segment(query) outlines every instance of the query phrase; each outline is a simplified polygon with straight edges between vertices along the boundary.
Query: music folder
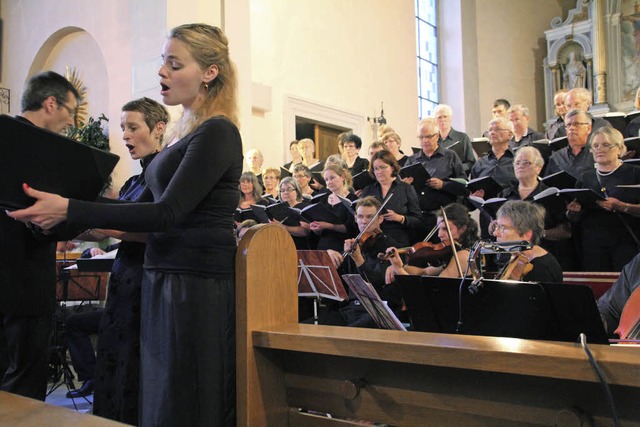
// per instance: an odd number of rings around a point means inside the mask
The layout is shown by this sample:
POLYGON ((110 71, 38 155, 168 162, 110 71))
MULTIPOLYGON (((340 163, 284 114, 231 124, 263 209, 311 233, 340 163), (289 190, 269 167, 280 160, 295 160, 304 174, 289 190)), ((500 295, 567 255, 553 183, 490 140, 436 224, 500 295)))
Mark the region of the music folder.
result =
POLYGON ((64 197, 85 200, 94 200, 100 193, 119 159, 117 155, 97 149, 6 115, 0 115, 0 168, 3 176, 0 182, 0 208, 12 210, 25 208, 33 204, 33 200, 24 194, 21 184, 26 183, 35 189, 58 194, 64 197))

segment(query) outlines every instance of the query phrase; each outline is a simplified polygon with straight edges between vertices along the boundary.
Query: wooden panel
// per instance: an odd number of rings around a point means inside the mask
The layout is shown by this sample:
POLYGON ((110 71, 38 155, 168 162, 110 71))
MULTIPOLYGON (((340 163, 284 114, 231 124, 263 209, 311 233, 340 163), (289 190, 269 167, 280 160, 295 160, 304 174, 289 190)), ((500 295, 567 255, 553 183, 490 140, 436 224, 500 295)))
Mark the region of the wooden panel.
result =
POLYGON ((314 130, 316 146, 316 153, 317 157, 324 161, 332 154, 338 154, 337 136, 343 131, 316 124, 314 130))
POLYGON ((280 385, 283 377, 278 367, 269 356, 253 351, 253 343, 252 330, 279 324, 296 323, 298 319, 297 304, 297 257, 293 241, 289 234, 279 225, 264 225, 253 226, 245 235, 239 245, 236 258, 237 362, 237 388, 238 426, 279 425, 285 425, 288 413, 284 393, 284 388, 280 385))
POLYGON ((619 272, 563 272, 563 283, 570 285, 584 285, 589 286, 592 290, 596 299, 600 298, 613 284, 616 281, 620 274, 619 272))
POLYGON ((105 427, 126 426, 124 424, 88 414, 81 414, 72 410, 47 404, 43 402, 12 394, 0 391, 0 425, 4 426, 19 427, 48 426, 81 427, 105 427))

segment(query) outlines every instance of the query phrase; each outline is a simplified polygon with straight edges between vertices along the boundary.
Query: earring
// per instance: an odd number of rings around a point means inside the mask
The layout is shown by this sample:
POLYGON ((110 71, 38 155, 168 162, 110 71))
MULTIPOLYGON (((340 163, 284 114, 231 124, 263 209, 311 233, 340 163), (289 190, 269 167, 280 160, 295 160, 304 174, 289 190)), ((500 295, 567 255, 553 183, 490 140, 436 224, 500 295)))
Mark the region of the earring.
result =
POLYGON ((208 91, 209 89, 208 83, 205 82, 204 85, 205 90, 208 91))

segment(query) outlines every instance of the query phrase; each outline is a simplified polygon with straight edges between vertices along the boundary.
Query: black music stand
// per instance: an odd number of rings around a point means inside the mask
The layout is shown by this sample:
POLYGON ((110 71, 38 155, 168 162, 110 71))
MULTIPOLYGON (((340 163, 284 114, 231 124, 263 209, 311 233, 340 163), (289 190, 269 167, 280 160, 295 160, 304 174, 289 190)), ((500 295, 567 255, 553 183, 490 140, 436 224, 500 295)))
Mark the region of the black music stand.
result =
POLYGON ((310 297, 314 298, 314 323, 318 323, 318 306, 322 297, 336 301, 345 301, 348 297, 337 271, 326 251, 298 250, 298 293, 299 297, 310 297))
POLYGON ((406 331, 407 330, 394 313, 388 306, 386 302, 382 301, 374 287, 363 279, 359 274, 346 274, 341 276, 351 291, 358 299, 380 329, 385 329, 406 331))
POLYGON ((569 286, 551 283, 531 283, 507 281, 485 280, 482 288, 475 295, 468 291, 472 279, 452 279, 429 276, 397 276, 396 280, 400 286, 414 330, 429 332, 453 333, 571 342, 577 342, 581 333, 585 333, 590 343, 609 344, 591 289, 585 286, 569 286))

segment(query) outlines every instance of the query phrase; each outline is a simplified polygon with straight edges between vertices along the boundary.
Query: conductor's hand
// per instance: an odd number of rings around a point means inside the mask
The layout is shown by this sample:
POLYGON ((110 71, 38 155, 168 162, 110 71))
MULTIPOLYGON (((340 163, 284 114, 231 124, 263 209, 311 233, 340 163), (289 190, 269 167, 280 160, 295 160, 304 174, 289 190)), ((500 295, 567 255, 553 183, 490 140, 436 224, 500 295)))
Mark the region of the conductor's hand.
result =
POLYGON ((30 188, 27 184, 23 184, 23 189, 26 195, 35 199, 37 203, 27 208, 6 213, 7 215, 21 222, 34 224, 45 230, 49 230, 67 219, 67 215, 69 200, 58 195, 40 191, 30 188))
POLYGON ((342 263, 343 259, 341 254, 334 250, 328 249, 327 252, 335 268, 339 268, 339 267, 342 263))

